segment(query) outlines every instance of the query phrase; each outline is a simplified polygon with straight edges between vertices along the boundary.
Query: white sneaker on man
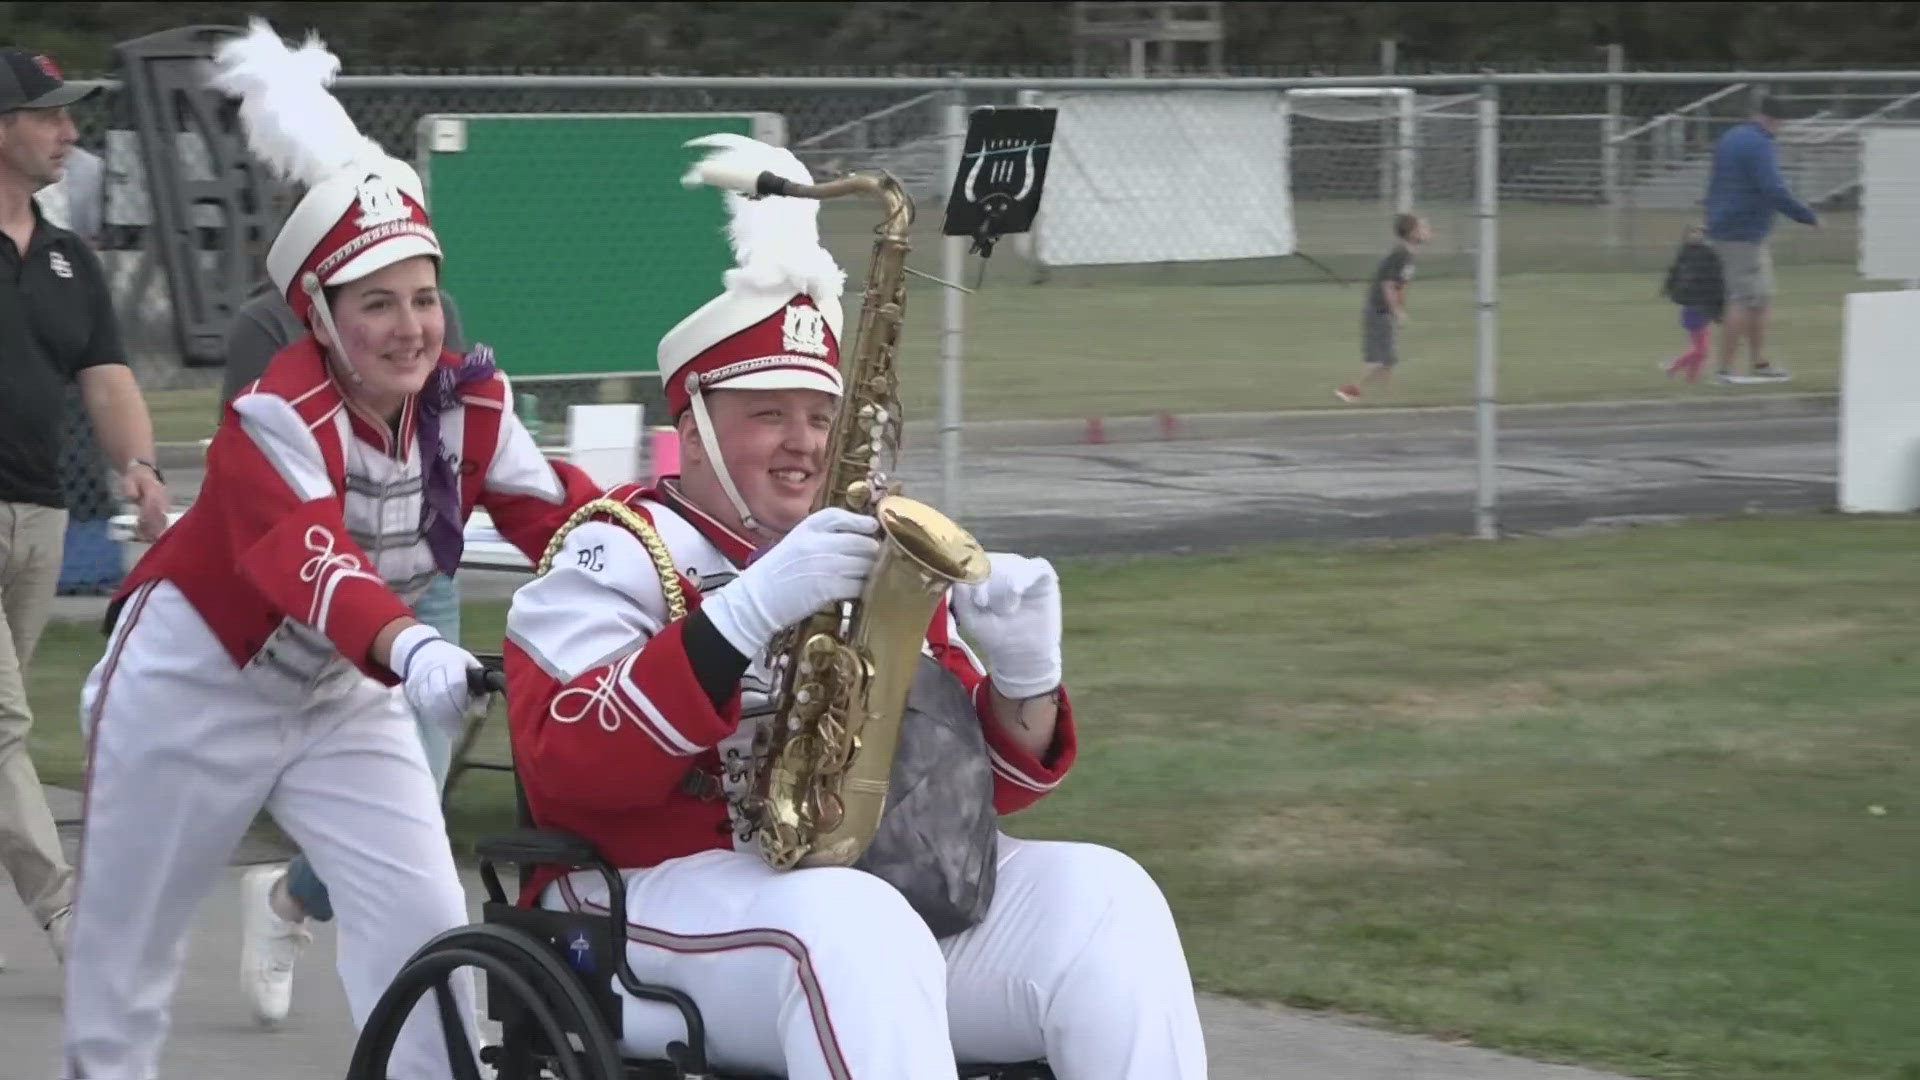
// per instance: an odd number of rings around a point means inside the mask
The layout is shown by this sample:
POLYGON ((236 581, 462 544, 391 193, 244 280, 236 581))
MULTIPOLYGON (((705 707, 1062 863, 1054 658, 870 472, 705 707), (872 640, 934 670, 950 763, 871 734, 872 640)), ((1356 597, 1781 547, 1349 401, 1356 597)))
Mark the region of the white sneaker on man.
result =
POLYGON ((305 920, 295 922, 285 919, 273 908, 272 897, 275 888, 286 872, 284 865, 251 868, 242 879, 242 941, 241 964, 241 986, 258 1022, 271 1027, 284 1020, 290 1010, 293 969, 313 936, 305 920))

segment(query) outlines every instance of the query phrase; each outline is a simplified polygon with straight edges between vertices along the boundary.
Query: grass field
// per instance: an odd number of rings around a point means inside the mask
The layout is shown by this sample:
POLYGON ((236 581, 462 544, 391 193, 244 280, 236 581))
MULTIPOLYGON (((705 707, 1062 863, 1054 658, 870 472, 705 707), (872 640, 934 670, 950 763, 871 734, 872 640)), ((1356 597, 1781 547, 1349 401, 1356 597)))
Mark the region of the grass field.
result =
MULTIPOLYGON (((1920 1077, 1920 965, 1911 961, 1920 925, 1920 769, 1912 598, 1920 589, 1920 520, 1820 517, 1702 523, 1494 545, 1450 541, 1350 550, 1282 549, 1225 557, 1065 563, 1067 668, 1083 727, 1082 761, 1060 792, 1009 825, 1024 835, 1085 838, 1124 847, 1154 871, 1176 908, 1198 981, 1209 990, 1339 1012, 1531 1055, 1680 1080, 1848 1080, 1920 1077)), ((54 626, 34 670, 35 752, 50 779, 71 782, 80 762, 72 718, 78 680, 101 646, 92 627, 54 626)), ((457 794, 454 827, 463 836, 502 822, 505 790, 491 776, 477 776, 457 794)), ((501 605, 470 605, 465 627, 474 646, 498 641, 501 605)))
MULTIPOLYGON (((1301 259, 1058 271, 1042 284, 1008 240, 986 266, 985 286, 968 301, 963 407, 971 420, 1341 407, 1330 390, 1356 374, 1362 284, 1334 284, 1301 259)), ((1725 387, 1669 385, 1655 368, 1685 345, 1675 309, 1657 291, 1686 214, 1676 211, 1629 214, 1617 249, 1600 242, 1606 219, 1597 208, 1503 206, 1498 310, 1499 400, 1516 403, 1648 398, 1729 393, 1725 387)), ((1405 365, 1392 391, 1371 405, 1461 404, 1471 399, 1476 341, 1476 302, 1467 239, 1474 221, 1460 205, 1435 209, 1436 240, 1421 262, 1402 339, 1405 365)), ((1735 388, 1738 393, 1832 390, 1838 369, 1844 294, 1881 287, 1861 280, 1851 264, 1852 222, 1838 215, 1820 232, 1783 226, 1777 241, 1780 292, 1770 353, 1797 378, 1773 389, 1735 388)), ((1300 206, 1301 248, 1351 280, 1364 281, 1387 245, 1377 203, 1300 206)), ((938 411, 940 289, 914 279, 902 355, 902 382, 911 424, 929 425, 938 411)), ((163 440, 196 440, 210 433, 215 413, 213 390, 174 390, 150 395, 163 440)), ((849 322, 867 266, 870 218, 856 208, 837 208, 823 219, 829 245, 850 273, 849 322)), ((938 214, 924 214, 916 238, 914 265, 938 272, 938 214)), ((592 384, 542 388, 556 422, 592 384)), ((484 338, 484 313, 463 312, 484 338)))

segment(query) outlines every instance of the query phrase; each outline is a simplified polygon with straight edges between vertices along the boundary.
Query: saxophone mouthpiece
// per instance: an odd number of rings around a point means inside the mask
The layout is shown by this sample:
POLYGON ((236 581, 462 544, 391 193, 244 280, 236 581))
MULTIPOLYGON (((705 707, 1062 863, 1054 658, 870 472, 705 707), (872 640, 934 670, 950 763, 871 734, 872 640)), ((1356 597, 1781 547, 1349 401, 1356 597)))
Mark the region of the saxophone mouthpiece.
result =
POLYGON ((797 189, 800 185, 770 171, 761 173, 757 179, 757 190, 760 195, 798 195, 797 189))
POLYGON ((753 199, 768 195, 785 195, 790 193, 791 182, 771 171, 759 171, 722 161, 709 161, 696 166, 692 179, 701 184, 736 192, 753 199))

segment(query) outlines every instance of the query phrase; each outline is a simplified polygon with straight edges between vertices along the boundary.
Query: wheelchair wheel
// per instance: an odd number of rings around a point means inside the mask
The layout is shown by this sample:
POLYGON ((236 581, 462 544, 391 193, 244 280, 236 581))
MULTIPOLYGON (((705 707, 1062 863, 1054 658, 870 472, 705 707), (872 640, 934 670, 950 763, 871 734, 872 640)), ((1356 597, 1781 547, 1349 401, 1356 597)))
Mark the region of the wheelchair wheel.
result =
POLYGON ((501 994, 510 995, 525 1021, 510 1026, 500 1047, 487 1047, 479 1053, 496 1069, 497 1080, 536 1080, 548 1074, 558 1080, 622 1080, 625 1072, 615 1039, 576 976, 545 944, 512 927, 479 923, 443 933, 422 947, 403 967, 368 1016, 351 1059, 347 1080, 387 1080, 391 1051, 415 1005, 431 990, 447 1043, 454 1080, 480 1080, 474 1048, 467 1045, 464 1018, 460 1016, 448 977, 459 968, 477 968, 487 974, 490 1012, 502 1013, 501 994))

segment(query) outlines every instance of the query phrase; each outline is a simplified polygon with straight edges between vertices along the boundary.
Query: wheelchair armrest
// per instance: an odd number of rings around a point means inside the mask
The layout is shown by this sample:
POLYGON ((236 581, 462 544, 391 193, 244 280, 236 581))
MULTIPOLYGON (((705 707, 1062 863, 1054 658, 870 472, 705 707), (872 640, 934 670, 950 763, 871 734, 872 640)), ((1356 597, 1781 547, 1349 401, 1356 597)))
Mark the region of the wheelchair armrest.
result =
POLYGON ((484 838, 476 843, 476 854, 484 860, 520 864, 538 864, 572 868, 592 865, 600 861, 600 854, 591 842, 574 834, 557 830, 520 829, 513 832, 484 838))

